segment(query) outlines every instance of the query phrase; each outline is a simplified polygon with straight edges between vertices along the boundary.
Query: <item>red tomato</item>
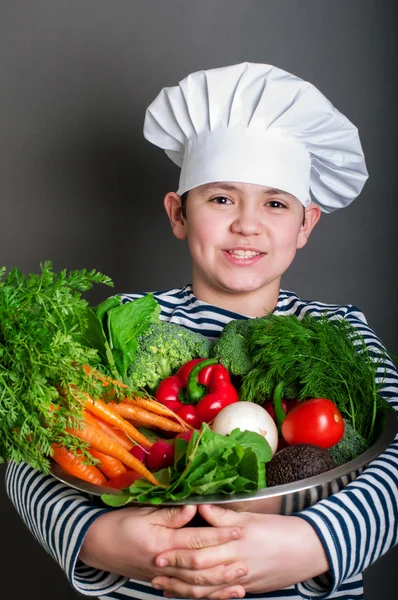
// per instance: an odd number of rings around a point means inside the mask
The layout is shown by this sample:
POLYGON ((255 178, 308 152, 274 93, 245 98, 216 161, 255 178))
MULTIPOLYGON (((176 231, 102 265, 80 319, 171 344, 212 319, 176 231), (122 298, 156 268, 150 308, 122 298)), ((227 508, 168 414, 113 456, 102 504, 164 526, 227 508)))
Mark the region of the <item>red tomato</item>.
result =
POLYGON ((177 413, 179 417, 183 419, 186 423, 196 429, 200 429, 202 421, 198 417, 196 412, 196 408, 192 405, 183 405, 181 409, 177 413))
POLYGON ((166 468, 172 465, 174 461, 174 448, 172 444, 164 440, 157 440, 152 446, 149 451, 147 459, 147 465, 150 471, 156 471, 161 469, 166 468))
POLYGON ((283 437, 289 445, 302 443, 309 444, 314 444, 324 448, 328 448, 336 444, 342 439, 344 432, 344 421, 339 411, 336 406, 331 400, 324 398, 315 398, 301 402, 287 414, 282 424, 281 431, 283 437))
POLYGON ((128 488, 132 483, 138 479, 143 478, 140 474, 133 470, 129 470, 114 477, 109 480, 106 484, 106 486, 118 489, 128 488))

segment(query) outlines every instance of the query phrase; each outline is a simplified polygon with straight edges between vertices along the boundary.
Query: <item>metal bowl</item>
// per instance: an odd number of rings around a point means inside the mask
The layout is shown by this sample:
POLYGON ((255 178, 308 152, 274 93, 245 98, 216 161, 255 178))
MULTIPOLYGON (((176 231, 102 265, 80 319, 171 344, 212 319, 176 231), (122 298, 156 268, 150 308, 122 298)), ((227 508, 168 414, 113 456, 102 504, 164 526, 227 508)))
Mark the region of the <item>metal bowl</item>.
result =
MULTIPOLYGON (((298 512, 339 491, 361 474, 368 464, 386 449, 392 442, 398 430, 398 423, 396 414, 392 411, 382 410, 376 423, 376 440, 368 450, 350 462, 316 476, 288 484, 261 489, 251 494, 215 495, 193 497, 188 500, 162 503, 161 507, 188 504, 213 504, 222 505, 232 510, 262 513, 287 515, 298 512)), ((118 495, 122 493, 112 488, 87 483, 68 474, 60 467, 56 463, 52 463, 51 473, 56 478, 72 487, 95 497, 100 497, 104 494, 118 495)), ((128 506, 137 506, 152 505, 131 501, 128 506)))

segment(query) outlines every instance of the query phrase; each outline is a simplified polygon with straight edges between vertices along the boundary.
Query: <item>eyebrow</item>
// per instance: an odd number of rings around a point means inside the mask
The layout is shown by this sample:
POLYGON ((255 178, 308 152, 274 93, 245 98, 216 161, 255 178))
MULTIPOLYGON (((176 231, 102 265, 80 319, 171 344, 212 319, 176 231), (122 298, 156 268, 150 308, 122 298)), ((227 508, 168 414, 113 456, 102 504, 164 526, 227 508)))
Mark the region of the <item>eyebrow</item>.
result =
MULTIPOLYGON (((231 184, 226 183, 222 182, 215 182, 210 184, 204 185, 201 193, 205 193, 213 190, 215 191, 219 190, 232 191, 241 191, 237 187, 231 184)), ((263 189, 264 194, 268 195, 272 195, 281 194, 291 196, 291 194, 276 188, 263 189)))

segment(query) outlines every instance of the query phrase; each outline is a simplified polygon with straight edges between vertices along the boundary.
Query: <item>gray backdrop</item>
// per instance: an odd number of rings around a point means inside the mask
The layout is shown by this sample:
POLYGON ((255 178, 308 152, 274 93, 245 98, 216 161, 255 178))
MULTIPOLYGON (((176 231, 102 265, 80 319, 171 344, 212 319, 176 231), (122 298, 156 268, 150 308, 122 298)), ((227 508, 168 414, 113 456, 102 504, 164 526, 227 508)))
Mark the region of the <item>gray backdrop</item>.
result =
MULTIPOLYGON (((177 167, 142 138, 143 111, 163 86, 173 85, 191 71, 247 61, 272 63, 311 81, 359 127, 371 177, 359 199, 345 210, 322 218, 307 247, 301 251, 282 284, 305 298, 358 305, 390 351, 398 354, 396 261, 397 255, 396 217, 397 127, 397 12, 395 0, 204 0, 193 2, 186 0, 0 0, 0 84, 1 88, 0 141, 1 216, 0 221, 0 264, 36 272, 40 261, 51 259, 55 269, 97 268, 113 278, 116 292, 162 289, 190 281, 190 262, 186 247, 172 237, 162 206, 163 194, 177 188, 177 167)), ((34 595, 44 600, 77 598, 62 572, 24 528, 8 499, 5 490, 1 490, 1 539, 7 550, 1 564, 3 580, 13 586, 6 598, 21 599, 34 595)), ((366 573, 365 600, 395 598, 397 552, 395 548, 366 573)), ((108 289, 97 289, 90 298, 94 303, 106 298, 108 289)))

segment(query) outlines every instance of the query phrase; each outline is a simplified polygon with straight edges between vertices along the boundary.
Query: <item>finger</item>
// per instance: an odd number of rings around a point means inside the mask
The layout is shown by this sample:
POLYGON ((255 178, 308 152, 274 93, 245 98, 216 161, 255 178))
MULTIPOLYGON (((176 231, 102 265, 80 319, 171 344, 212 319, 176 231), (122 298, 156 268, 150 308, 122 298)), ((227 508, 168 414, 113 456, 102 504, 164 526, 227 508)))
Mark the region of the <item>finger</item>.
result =
POLYGON ((181 506, 173 506, 158 510, 154 513, 152 523, 156 525, 159 525, 173 529, 178 529, 183 527, 191 521, 197 511, 197 506, 193 505, 185 505, 181 506))
POLYGON ((211 598, 221 600, 225 600, 229 598, 243 598, 245 595, 245 590, 243 586, 235 584, 231 586, 193 586, 175 578, 171 578, 164 577, 162 578, 157 578, 157 583, 152 582, 153 587, 156 589, 163 590, 164 597, 171 598, 190 598, 194 599, 211 598))
MULTIPOLYGON (((214 544, 209 544, 209 546, 198 549, 195 548, 191 549, 180 545, 177 548, 174 543, 174 549, 159 553, 155 559, 155 565, 162 568, 167 567, 174 567, 192 570, 199 570, 211 568, 223 564, 228 564, 240 561, 239 545, 232 542, 226 539, 224 543, 217 544, 217 551, 214 550, 214 544)), ((220 536, 225 528, 220 530, 216 530, 220 536)), ((193 543, 192 539, 186 543, 193 543)))
POLYGON ((246 593, 244 587, 240 586, 235 586, 231 587, 228 587, 220 589, 212 593, 210 593, 207 597, 211 599, 222 600, 227 600, 233 598, 244 598, 246 593))
POLYGON ((207 527, 199 528, 195 527, 191 528, 187 527, 174 531, 171 540, 171 546, 175 549, 182 549, 199 550, 216 546, 222 546, 231 541, 240 539, 241 535, 241 530, 237 527, 221 527, 217 528, 207 527))
POLYGON ((215 527, 224 526, 235 526, 242 523, 242 513, 237 513, 236 511, 230 510, 220 506, 208 504, 198 506, 198 510, 201 516, 211 525, 215 527))
POLYGON ((162 570, 162 574, 153 580, 153 584, 161 583, 164 577, 173 577, 195 586, 218 586, 236 583, 238 579, 244 577, 248 572, 247 566, 242 562, 235 562, 227 565, 218 565, 212 568, 201 570, 196 570, 184 569, 173 567, 167 567, 162 570))

